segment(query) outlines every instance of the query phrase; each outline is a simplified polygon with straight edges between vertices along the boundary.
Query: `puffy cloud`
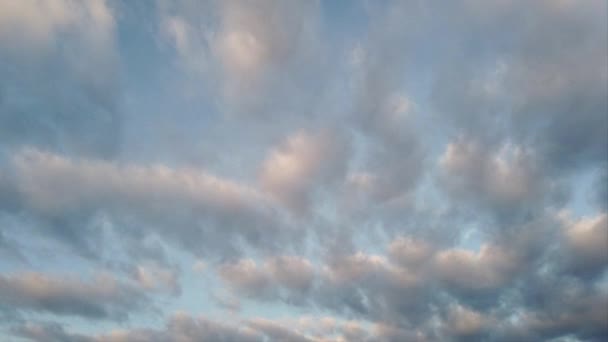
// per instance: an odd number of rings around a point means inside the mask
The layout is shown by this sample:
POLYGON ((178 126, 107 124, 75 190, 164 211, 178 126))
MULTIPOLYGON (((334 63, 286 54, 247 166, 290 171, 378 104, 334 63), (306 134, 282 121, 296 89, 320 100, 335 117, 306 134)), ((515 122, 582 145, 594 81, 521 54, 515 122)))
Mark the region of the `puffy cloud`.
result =
POLYGON ((605 95, 608 85, 608 71, 603 57, 606 46, 605 3, 586 1, 575 5, 565 2, 541 1, 534 4, 518 1, 482 5, 474 1, 452 9, 471 20, 468 24, 453 22, 451 33, 446 39, 455 39, 452 44, 446 45, 445 56, 460 56, 442 64, 446 67, 437 72, 433 95, 435 106, 452 125, 455 132, 475 137, 484 144, 500 144, 507 141, 533 146, 543 157, 542 163, 549 173, 558 174, 593 165, 604 159, 602 148, 607 144, 605 132, 608 126, 605 110, 608 106, 605 95), (478 54, 479 46, 485 46, 485 54, 478 54), (523 11, 529 14, 526 18, 516 17, 523 11), (496 41, 505 42, 500 46, 489 47, 496 41), (559 35, 555 35, 555 27, 559 27, 559 35), (488 15, 480 15, 482 9, 488 15))
POLYGON ((235 313, 241 310, 241 302, 238 296, 227 291, 225 292, 218 292, 212 294, 212 298, 217 305, 222 308, 227 310, 233 313, 235 313))
MULTIPOLYGON (((308 85, 310 81, 301 70, 303 64, 320 65, 318 36, 319 6, 316 2, 303 3, 295 1, 288 1, 279 3, 272 1, 263 1, 254 5, 241 1, 216 2, 196 4, 188 1, 182 1, 175 3, 159 1, 159 9, 163 34, 171 41, 179 57, 179 61, 189 69, 198 72, 206 79, 213 79, 220 89, 219 94, 223 99, 222 106, 228 113, 263 114, 275 114, 277 107, 275 102, 268 99, 276 94, 296 89, 300 85, 308 85)), ((288 97, 281 99, 279 107, 301 110, 291 102, 296 102, 301 105, 306 103, 288 97)))
POLYGON ((446 186, 449 193, 457 199, 462 199, 475 205, 479 208, 485 208, 491 214, 508 223, 512 223, 522 215, 526 215, 554 197, 553 193, 557 190, 557 185, 547 180, 537 162, 537 158, 534 153, 520 146, 506 144, 496 150, 490 149, 478 142, 461 138, 447 145, 439 161, 439 165, 442 172, 440 178, 442 183, 446 186))
POLYGON ((408 267, 415 268, 429 261, 434 251, 434 246, 423 240, 414 239, 411 237, 398 237, 389 244, 388 249, 388 253, 392 259, 398 263, 408 267))
POLYGON ((256 331, 245 326, 240 327, 233 324, 226 324, 208 319, 204 317, 195 318, 184 313, 176 313, 169 318, 164 329, 141 329, 119 330, 112 331, 106 334, 91 337, 91 341, 102 342, 145 341, 211 341, 230 342, 263 341, 263 335, 256 331))
POLYGON ((218 271, 221 278, 228 282, 236 290, 242 293, 256 295, 260 295, 265 291, 269 285, 269 279, 264 269, 260 268, 253 259, 244 259, 233 263, 221 265, 220 266, 218 271))
POLYGON ((264 1, 255 5, 244 2, 221 2, 219 29, 211 44, 222 65, 226 76, 224 80, 225 93, 229 100, 255 106, 259 100, 245 95, 248 89, 268 86, 280 93, 280 88, 273 87, 274 82, 282 84, 281 80, 274 81, 273 73, 299 77, 288 67, 300 61, 310 61, 312 56, 310 50, 315 48, 315 23, 318 4, 314 2, 304 3, 293 1, 278 3, 271 1, 264 1))
POLYGON ((607 90, 608 86, 606 1, 418 1, 337 3, 284 1, 161 1, 137 4, 112 1, 34 0, 0 1, 0 253, 5 260, 0 281, 0 338, 42 341, 384 341, 551 340, 598 341, 607 339, 608 261, 606 202, 607 90), (87 278, 57 274, 57 269, 103 269, 117 274, 87 278), (176 307, 206 316, 166 313, 176 307), (104 321, 94 330, 80 331, 94 320, 104 321), (134 322, 156 326, 135 328, 134 322))
POLYGON ((593 217, 584 217, 576 221, 566 220, 563 233, 565 237, 565 249, 571 253, 571 261, 572 265, 579 273, 595 273, 599 270, 606 268, 608 261, 608 249, 606 241, 608 241, 608 222, 606 213, 600 213, 593 217))
POLYGON ((168 15, 163 18, 162 25, 162 31, 165 37, 172 42, 177 53, 184 67, 198 73, 205 73, 209 57, 206 44, 203 37, 196 37, 197 33, 190 23, 183 18, 178 16, 168 15))
POLYGON ((505 322, 497 327, 494 334, 494 339, 498 341, 506 341, 516 339, 541 339, 556 338, 568 334, 573 335, 580 340, 601 340, 608 336, 608 330, 606 326, 606 305, 608 298, 605 293, 600 295, 596 292, 584 294, 577 290, 570 289, 564 292, 556 291, 551 299, 553 307, 545 307, 514 313, 511 321, 505 322), (568 310, 562 310, 565 306, 568 310))
POLYGON ((513 251, 505 250, 503 246, 483 245, 478 252, 462 249, 448 249, 438 253, 435 260, 435 265, 438 277, 459 288, 470 289, 499 288, 507 281, 511 280, 512 275, 518 270, 519 260, 517 254, 513 251))
POLYGON ((283 326, 273 321, 264 319, 254 319, 250 321, 250 325, 255 329, 261 331, 272 340, 281 340, 299 342, 310 342, 313 340, 301 334, 283 326))
POLYGON ((311 194, 315 187, 325 185, 340 175, 345 167, 345 157, 344 144, 330 131, 321 132, 317 134, 312 134, 302 131, 290 135, 281 145, 271 151, 261 167, 259 179, 262 189, 266 190, 281 202, 297 211, 303 212, 310 206, 311 194))
POLYGON ((295 289, 303 291, 311 287, 314 274, 314 268, 310 261, 300 257, 294 256, 280 256, 268 260, 266 266, 271 276, 277 280, 279 284, 291 289, 295 289))
POLYGON ((67 332, 64 327, 56 323, 41 323, 27 322, 19 326, 13 328, 13 334, 31 341, 41 341, 64 342, 68 341, 71 342, 92 342, 95 340, 86 336, 67 332))
POLYGON ((115 155, 120 144, 124 116, 121 110, 120 82, 118 75, 118 58, 115 47, 115 13, 105 0, 83 2, 68 0, 55 0, 49 1, 27 0, 18 2, 0 1, 0 55, 3 61, 0 65, 0 131, 3 148, 25 144, 44 146, 48 149, 58 149, 78 154, 115 155))
POLYGON ((137 288, 121 282, 110 275, 104 274, 99 275, 88 282, 72 277, 63 277, 39 273, 15 273, 17 274, 0 275, 0 305, 12 307, 25 312, 33 311, 50 313, 58 315, 66 315, 79 316, 92 319, 103 319, 120 320, 126 318, 134 310, 145 308, 146 304, 146 297, 137 288))
POLYGON ((26 149, 14 156, 13 161, 17 175, 17 186, 35 208, 44 212, 56 212, 79 203, 87 203, 99 198, 117 196, 136 202, 150 195, 171 198, 177 201, 208 203, 213 206, 238 206, 240 202, 256 196, 255 191, 244 186, 212 176, 206 173, 193 170, 175 170, 161 165, 148 167, 121 165, 101 160, 73 160, 64 156, 40 151, 35 149, 26 149), (70 190, 63 191, 61 197, 57 197, 61 190, 70 190), (66 187, 73 183, 71 190, 66 187))
MULTIPOLYGON (((101 231, 88 231, 80 226, 100 211, 105 211, 120 222, 122 215, 135 218, 155 229, 156 233, 175 242, 196 253, 200 253, 204 248, 197 242, 203 233, 223 235, 227 233, 228 239, 241 235, 247 241, 257 240, 267 232, 277 233, 272 214, 264 196, 251 187, 213 176, 203 171, 188 169, 175 169, 160 165, 144 166, 128 165, 93 159, 72 159, 64 156, 32 149, 25 149, 15 155, 12 161, 15 178, 10 181, 21 199, 21 208, 25 207, 51 223, 55 220, 61 224, 53 233, 55 238, 63 240, 86 252, 90 252, 91 239, 95 239, 101 231), (64 222, 73 218, 78 220, 75 227, 64 222)), ((131 230, 138 237, 146 231, 131 230)), ((210 241, 209 248, 219 247, 210 241)), ((129 236, 123 231, 120 236, 129 236)), ((228 246, 233 242, 226 240, 228 246)))
POLYGON ((151 263, 147 265, 139 265, 135 267, 132 276, 139 286, 147 290, 167 291, 173 294, 179 294, 181 290, 179 284, 177 272, 172 269, 151 263))
POLYGON ((493 242, 482 244, 478 251, 455 247, 443 247, 405 236, 393 240, 387 247, 388 256, 359 253, 330 256, 323 265, 314 267, 311 284, 302 300, 293 300, 300 289, 286 286, 287 293, 279 291, 281 281, 270 273, 268 269, 251 260, 242 261, 230 267, 232 277, 220 274, 236 290, 267 302, 279 299, 296 306, 325 308, 338 314, 348 314, 379 323, 378 330, 373 334, 367 330, 353 329, 352 333, 364 340, 421 340, 437 338, 460 340, 475 338, 488 338, 493 341, 516 336, 548 336, 556 333, 557 326, 565 325, 569 331, 579 331, 582 337, 588 332, 601 333, 601 311, 597 305, 595 318, 588 318, 597 323, 587 324, 582 320, 564 320, 558 315, 559 309, 564 316, 574 317, 581 304, 573 299, 585 289, 601 303, 607 296, 582 280, 572 280, 568 274, 560 273, 566 259, 555 258, 554 252, 568 251, 568 246, 559 247, 560 234, 547 235, 542 247, 536 244, 546 225, 560 222, 556 219, 541 222, 539 226, 527 226, 523 229, 539 231, 519 239, 500 238, 493 242), (544 323, 531 325, 506 323, 523 308, 540 314, 544 323), (563 282, 564 286, 551 291, 544 290, 549 284, 563 282), (565 306, 558 298, 573 302, 565 306), (545 291, 542 297, 538 291, 545 291))
POLYGON ((348 284, 357 283, 369 279, 373 281, 376 278, 381 281, 387 281, 401 288, 413 286, 417 284, 416 276, 406 269, 398 267, 390 263, 384 256, 376 255, 371 255, 360 252, 358 253, 336 257, 329 261, 328 265, 325 269, 328 279, 332 282, 339 284, 348 284))
POLYGON ((207 268, 207 264, 205 261, 201 260, 197 260, 192 267, 192 270, 198 273, 204 273, 207 268))
POLYGON ((315 273, 314 267, 309 260, 296 256, 287 256, 282 256, 272 257, 259 264, 255 261, 251 259, 244 259, 219 265, 217 270, 220 277, 232 287, 235 291, 253 296, 262 298, 273 295, 279 288, 284 288, 294 293, 300 293, 308 291, 313 284, 315 273))
POLYGON ((453 307, 449 310, 447 322, 448 336, 454 336, 460 338, 464 337, 466 338, 470 338, 474 336, 478 336, 486 327, 489 323, 489 318, 482 315, 482 314, 458 305, 453 307))
POLYGON ((69 0, 55 0, 49 1, 25 0, 17 3, 9 1, 1 1, 0 6, 2 10, 0 16, 0 38, 7 40, 14 44, 30 44, 36 47, 48 47, 60 34, 64 34, 68 31, 76 29, 83 30, 78 34, 82 34, 93 43, 102 43, 110 40, 115 22, 114 17, 105 0, 97 0, 85 3, 69 0), (17 33, 21 39, 16 39, 17 33))
POLYGON ((182 313, 178 313, 173 316, 168 324, 168 329, 171 337, 168 339, 185 340, 193 340, 191 341, 204 340, 233 341, 260 341, 260 334, 254 330, 236 325, 220 323, 202 317, 197 319, 193 318, 186 314, 182 313))
POLYGON ((43 323, 27 322, 13 328, 13 334, 34 341, 81 341, 104 342, 141 341, 209 341, 228 342, 263 341, 342 342, 354 337, 361 341, 371 342, 382 341, 400 341, 404 339, 415 341, 425 341, 424 337, 420 333, 410 332, 387 325, 377 324, 373 325, 363 322, 339 320, 332 317, 318 317, 306 316, 293 319, 280 319, 274 320, 262 318, 254 318, 246 320, 240 320, 232 324, 226 324, 203 317, 193 317, 184 313, 176 313, 169 318, 164 329, 135 329, 116 330, 103 334, 90 336, 68 332, 62 325, 54 323, 43 323))
POLYGON ((380 323, 375 326, 375 331, 374 336, 369 339, 371 341, 385 341, 394 342, 406 340, 411 341, 426 341, 424 334, 419 331, 404 329, 394 326, 380 323))
POLYGON ((356 173, 370 175, 366 193, 373 204, 382 203, 396 199, 414 190, 417 186, 422 175, 427 158, 418 129, 421 123, 417 102, 411 94, 414 90, 407 86, 405 80, 411 71, 408 62, 411 58, 412 50, 403 47, 412 43, 413 35, 420 18, 413 13, 420 13, 420 6, 414 2, 394 2, 383 6, 369 5, 366 14, 369 20, 365 34, 358 36, 356 42, 350 46, 353 62, 349 74, 349 85, 352 89, 352 116, 349 120, 358 133, 358 139, 364 147, 360 160, 353 164, 356 173))

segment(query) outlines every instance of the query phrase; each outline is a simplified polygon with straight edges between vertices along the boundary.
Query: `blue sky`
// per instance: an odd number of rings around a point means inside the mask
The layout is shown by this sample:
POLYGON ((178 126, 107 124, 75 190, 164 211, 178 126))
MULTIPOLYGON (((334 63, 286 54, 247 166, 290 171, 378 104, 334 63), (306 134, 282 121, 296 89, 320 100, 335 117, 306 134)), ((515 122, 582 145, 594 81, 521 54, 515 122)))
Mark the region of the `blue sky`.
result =
POLYGON ((0 0, 0 341, 218 341, 366 341, 600 341, 608 338, 608 3, 594 0, 486 1, 388 1, 0 0))

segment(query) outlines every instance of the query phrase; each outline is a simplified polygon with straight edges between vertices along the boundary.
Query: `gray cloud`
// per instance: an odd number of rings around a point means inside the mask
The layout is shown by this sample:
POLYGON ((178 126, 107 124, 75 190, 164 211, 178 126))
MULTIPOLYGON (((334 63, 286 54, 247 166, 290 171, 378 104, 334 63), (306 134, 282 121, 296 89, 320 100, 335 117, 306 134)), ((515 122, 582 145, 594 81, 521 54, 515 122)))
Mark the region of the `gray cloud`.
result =
POLYGON ((297 132, 291 135, 277 147, 272 150, 262 164, 259 177, 261 188, 269 193, 279 201, 297 213, 305 213, 309 211, 315 190, 322 187, 326 192, 329 186, 337 180, 342 178, 345 171, 348 153, 344 138, 340 138, 337 133, 329 130, 313 134, 305 132, 297 132))
POLYGON ((348 3, 248 1, 157 1, 149 7, 100 0, 83 3, 71 0, 0 2, 0 254, 11 274, 0 275, 0 317, 15 328, 1 332, 36 341, 422 341, 605 340, 608 335, 608 223, 606 217, 606 148, 608 144, 608 83, 606 2, 590 0, 574 1, 401 1, 348 3), (225 308, 237 318, 193 317, 184 312, 169 317, 165 327, 111 329, 88 336, 70 328, 73 317, 114 322, 153 306, 162 295, 169 309, 179 305, 198 312, 202 306, 190 300, 192 290, 211 293, 209 313, 225 308), (56 265, 110 269, 115 274, 89 280, 49 272, 56 265), (287 314, 283 320, 256 316, 265 310, 287 314), (335 316, 292 317, 301 312, 335 316), (195 277, 189 273, 194 258, 198 260, 195 277), (37 322, 39 314, 52 323, 37 322))
POLYGON ((184 314, 176 314, 168 320, 165 329, 145 329, 117 330, 96 336, 83 336, 66 332, 64 328, 55 324, 42 325, 30 323, 14 329, 16 334, 27 338, 32 341, 74 342, 79 341, 103 342, 150 341, 207 341, 230 342, 262 341, 262 335, 252 330, 212 321, 202 318, 196 319, 184 314))
POLYGON ((36 145, 77 154, 93 154, 108 157, 118 153, 120 142, 123 117, 120 108, 121 103, 118 71, 119 63, 114 44, 115 18, 112 10, 104 0, 83 4, 68 0, 44 4, 26 1, 15 4, 9 1, 0 2, 1 21, 0 28, 0 42, 3 46, 0 67, 0 142, 3 148, 25 144, 36 145))
POLYGON ((573 221, 567 218, 562 232, 565 258, 568 258, 566 267, 575 273, 593 275, 599 275, 608 263, 608 249, 605 244, 608 239, 608 223, 606 213, 601 213, 596 216, 581 219, 577 221, 573 221))
POLYGON ((26 149, 14 155, 13 162, 15 177, 8 182, 19 195, 16 200, 20 208, 26 208, 40 218, 54 226, 53 237, 64 241, 85 253, 99 253, 92 248, 101 238, 101 230, 86 224, 98 212, 106 212, 114 218, 122 231, 117 232, 125 238, 143 236, 144 231, 130 228, 126 221, 121 226, 121 218, 133 217, 143 224, 155 229, 156 233, 195 253, 202 253, 214 248, 216 253, 223 250, 228 254, 233 253, 240 238, 246 243, 266 242, 270 244, 279 242, 261 239, 266 233, 278 237, 277 225, 271 202, 254 188, 191 169, 172 169, 162 165, 152 166, 123 165, 102 160, 86 159, 74 159, 33 149, 26 149), (199 243, 206 240, 210 242, 206 246, 199 243), (217 240, 223 240, 222 246, 217 245, 217 240), (217 235, 217 239, 210 239, 210 235, 217 235))
MULTIPOLYGON (((427 242, 404 237, 394 240, 386 249, 390 257, 362 253, 334 255, 325 264, 314 266, 307 282, 311 284, 303 296, 298 287, 280 287, 280 281, 273 278, 267 269, 252 260, 245 260, 219 268, 221 278, 237 292, 268 303, 278 299, 299 307, 322 307, 338 314, 352 315, 366 320, 388 323, 411 334, 433 338, 463 340, 474 338, 493 341, 516 336, 556 337, 566 331, 584 339, 588 335, 606 334, 602 305, 608 298, 606 290, 599 290, 601 280, 590 281, 571 266, 575 259, 579 269, 597 275, 606 271, 606 263, 596 264, 597 260, 589 257, 601 257, 606 250, 602 236, 606 230, 602 215, 577 222, 567 222, 558 217, 541 220, 533 224, 513 228, 520 237, 508 238, 509 234, 482 245, 478 251, 455 247, 449 248, 437 246, 427 242), (509 318, 524 315, 530 322, 523 319, 511 325, 509 318), (552 225, 559 227, 557 234, 546 234, 552 225), (586 245, 583 251, 574 249, 574 242, 586 245), (580 312, 584 307, 591 311, 579 319, 580 312), (592 242, 585 239, 586 234, 592 234, 597 240, 592 242), (588 292, 586 297, 577 299, 578 293, 588 292), (589 243, 597 243, 598 249, 594 250, 589 243), (442 326, 439 330, 435 325, 438 319, 442 326), (560 243, 565 238, 571 245, 560 243), (414 327, 420 328, 417 334, 414 327)), ((299 264, 313 264, 299 260, 299 264)))
POLYGON ((531 4, 519 0, 508 4, 483 4, 474 1, 455 9, 461 16, 471 19, 468 25, 453 23, 450 37, 456 39, 456 43, 449 44, 448 56, 458 56, 437 74, 434 93, 435 104, 442 115, 452 123, 456 132, 478 138, 485 143, 499 143, 510 140, 532 146, 542 155, 540 159, 551 174, 560 173, 588 165, 595 165, 605 157, 603 150, 607 143, 605 134, 608 124, 605 110, 608 106, 605 95, 608 82, 605 59, 606 35, 605 4, 591 1, 579 3, 543 1, 531 4), (488 12, 486 16, 476 15, 482 9, 488 12), (486 53, 475 54, 482 47, 486 53), (501 44, 490 48, 493 41, 501 44), (527 16, 517 16, 525 10, 527 16))
POLYGON ((41 323, 27 322, 12 329, 12 333, 17 336, 33 341, 65 342, 91 342, 95 340, 86 336, 67 332, 64 327, 56 323, 41 323))
POLYGON ((373 199, 382 202, 399 196, 415 187, 422 172, 425 161, 425 154, 416 130, 419 125, 415 104, 403 86, 403 81, 409 70, 406 61, 410 56, 410 52, 401 47, 411 41, 416 20, 411 20, 410 12, 420 9, 415 4, 406 2, 392 3, 385 9, 370 10, 372 19, 383 18, 382 20, 373 20, 367 36, 363 36, 353 50, 352 70, 354 87, 353 97, 354 105, 353 121, 369 151, 360 166, 362 172, 366 175, 366 184, 373 199))
POLYGON ((240 1, 214 2, 196 4, 186 1, 172 2, 160 1, 158 6, 161 20, 161 35, 171 43, 175 50, 178 63, 188 71, 211 81, 213 88, 203 82, 196 82, 197 91, 207 91, 220 99, 218 104, 225 113, 242 117, 280 117, 282 112, 305 113, 311 106, 309 101, 321 97, 320 90, 326 86, 321 82, 309 77, 307 70, 324 68, 322 49, 319 34, 319 4, 315 2, 305 2, 289 1, 278 3, 271 1, 263 1, 255 5, 240 1), (306 87, 314 91, 303 93, 299 97, 289 96, 300 87, 306 87))
POLYGON ((551 190, 551 185, 545 180, 535 164, 536 158, 522 147, 505 145, 494 151, 489 151, 478 142, 460 139, 449 144, 439 162, 443 174, 443 182, 450 192, 458 198, 470 201, 479 206, 486 206, 501 216, 511 216, 531 210, 545 199, 542 197, 547 195, 551 190))
POLYGON ((0 305, 26 312, 44 312, 59 315, 66 315, 79 316, 92 319, 104 319, 119 320, 127 318, 133 310, 142 309, 146 306, 145 296, 136 288, 120 282, 110 275, 100 275, 88 282, 75 278, 64 278, 57 276, 30 272, 5 275, 0 275, 0 305))
POLYGON ((364 342, 399 341, 405 339, 415 341, 425 341, 423 336, 415 332, 411 332, 388 325, 380 324, 366 326, 364 322, 340 320, 330 316, 320 317, 310 317, 306 316, 295 319, 278 319, 274 320, 259 318, 243 320, 233 324, 227 324, 207 319, 203 317, 195 318, 182 313, 176 313, 170 317, 163 329, 141 329, 115 330, 111 332, 94 336, 89 336, 68 332, 62 325, 55 323, 45 323, 27 322, 12 329, 13 334, 20 336, 32 341, 75 342, 85 341, 106 342, 139 341, 203 341, 234 342, 257 341, 336 342, 355 337, 364 342))
POLYGON ((271 299, 279 294, 282 288, 287 291, 287 301, 295 301, 302 300, 303 296, 312 288, 315 275, 315 270, 313 264, 305 258, 294 256, 276 256, 268 259, 262 262, 257 262, 251 259, 244 259, 224 264, 218 266, 217 271, 221 279, 227 283, 235 292, 239 294, 256 298, 267 298, 271 299))

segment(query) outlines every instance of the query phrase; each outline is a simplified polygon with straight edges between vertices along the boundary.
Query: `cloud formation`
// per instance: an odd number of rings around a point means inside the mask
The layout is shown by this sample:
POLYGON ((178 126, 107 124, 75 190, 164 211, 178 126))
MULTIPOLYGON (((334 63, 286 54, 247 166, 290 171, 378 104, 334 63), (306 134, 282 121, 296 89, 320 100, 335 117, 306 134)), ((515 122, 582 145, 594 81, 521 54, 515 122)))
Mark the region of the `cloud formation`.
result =
POLYGON ((605 1, 389 1, 375 2, 160 0, 141 3, 106 0, 0 0, 0 340, 106 342, 129 341, 364 341, 602 341, 608 339, 608 9, 605 1))
POLYGON ((51 275, 28 272, 5 275, 0 275, 0 295, 2 307, 24 311, 45 312, 60 315, 73 315, 96 319, 110 319, 117 320, 126 318, 131 311, 144 306, 146 301, 144 294, 135 287, 120 282, 112 276, 101 274, 86 282, 73 277, 61 277, 57 275, 51 275))

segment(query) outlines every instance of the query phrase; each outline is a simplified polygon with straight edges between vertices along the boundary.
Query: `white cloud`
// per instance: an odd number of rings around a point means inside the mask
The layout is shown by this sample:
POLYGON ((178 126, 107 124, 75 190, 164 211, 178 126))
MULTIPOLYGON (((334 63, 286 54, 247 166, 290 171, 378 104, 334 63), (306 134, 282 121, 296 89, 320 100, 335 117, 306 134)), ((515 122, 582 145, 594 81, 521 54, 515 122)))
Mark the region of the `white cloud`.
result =
POLYGON ((311 287, 315 270, 310 261, 304 258, 296 256, 278 256, 266 260, 265 266, 272 277, 280 284, 290 289, 305 290, 311 287))
POLYGON ((145 265, 137 265, 134 271, 133 277, 138 284, 143 288, 147 290, 162 291, 167 291, 173 294, 178 294, 180 290, 178 275, 175 270, 152 263, 145 265))
POLYGON ((260 200, 260 196, 253 188, 214 176, 202 170, 184 169, 173 169, 163 165, 140 166, 136 165, 122 165, 101 160, 74 160, 60 155, 44 152, 32 148, 23 150, 14 156, 13 163, 18 176, 17 186, 31 204, 39 210, 53 212, 67 210, 76 206, 105 200, 116 201, 123 201, 151 209, 157 205, 156 201, 160 199, 181 202, 200 208, 208 206, 221 210, 246 206, 246 202, 260 200))
POLYGON ((447 326, 449 330, 449 335, 463 337, 469 336, 474 336, 482 331, 490 322, 490 318, 484 316, 480 313, 460 305, 453 305, 450 309, 448 313, 447 326))
POLYGON ((0 338, 46 341, 298 341, 317 342, 462 341, 604 340, 607 335, 608 216, 603 206, 585 197, 591 187, 602 184, 606 161, 607 14, 605 1, 569 0, 351 2, 212 0, 117 1, 113 0, 0 0, 0 255, 19 256, 0 263, 11 272, 0 275, 0 338), (96 325, 96 337, 70 331, 83 325, 96 325), (194 317, 184 311, 166 317, 175 306, 190 312, 205 311, 210 317, 194 317), (81 278, 87 269, 102 269, 117 273, 81 278), (66 275, 56 270, 70 269, 79 275, 66 275), (139 322, 155 328, 130 328, 139 322), (577 217, 554 213, 577 212, 577 217))
POLYGON ((85 281, 73 275, 65 275, 30 272, 21 272, 9 274, 0 274, 0 303, 13 306, 15 310, 30 311, 60 315, 71 315, 94 319, 124 319, 134 311, 144 308, 144 295, 134 287, 107 273, 96 274, 92 279, 85 281))
POLYGON ((474 289, 499 288, 512 279, 513 274, 517 271, 519 261, 515 253, 501 246, 485 244, 476 252, 470 250, 455 248, 444 250, 437 253, 434 262, 438 278, 464 289, 474 289))
POLYGON ((442 171, 441 180, 451 194, 482 206, 488 206, 500 213, 512 212, 513 208, 525 206, 533 207, 534 202, 550 192, 552 186, 546 182, 538 167, 534 154, 526 148, 510 144, 504 144, 497 150, 482 145, 481 143, 464 138, 460 138, 448 144, 439 161, 439 165, 442 171))
POLYGON ((198 273, 202 273, 206 271, 207 269, 207 263, 203 260, 197 260, 192 266, 192 270, 198 273))
POLYGON ((50 0, 46 1, 36 0, 25 0, 21 1, 1 0, 0 5, 0 39, 8 40, 12 44, 30 44, 34 47, 44 47, 54 42, 60 34, 71 32, 81 36, 84 43, 99 47, 111 41, 115 24, 114 15, 105 0, 78 1, 68 0, 50 0))
POLYGON ((261 166, 259 180, 261 188, 270 193, 277 200, 298 212, 306 211, 309 205, 311 192, 315 186, 325 185, 334 178, 338 176, 344 166, 345 152, 339 140, 328 131, 314 134, 303 131, 299 131, 290 135, 278 146, 271 151, 261 166))
POLYGON ((269 277, 265 269, 257 265, 255 261, 251 259, 244 259, 220 265, 218 269, 218 275, 236 291, 240 293, 259 296, 263 294, 267 290, 269 285, 271 285, 269 277))
POLYGON ((608 262, 608 215, 605 213, 600 213, 591 217, 584 217, 574 221, 567 219, 564 226, 564 233, 566 240, 567 248, 574 252, 577 264, 581 263, 588 266, 605 266, 608 262))
MULTIPOLYGON (((76 211, 82 219, 78 227, 58 226, 57 239, 67 238, 67 243, 76 243, 94 238, 92 232, 81 227, 96 213, 104 212, 117 228, 131 232, 138 232, 138 224, 144 224, 149 229, 136 233, 145 235, 157 233, 166 241, 176 243, 191 252, 200 253, 212 251, 230 253, 239 238, 259 244, 259 238, 268 233, 274 236, 275 240, 264 240, 274 244, 282 233, 269 199, 251 186, 214 176, 204 170, 188 168, 173 168, 163 165, 142 165, 126 164, 94 159, 75 159, 30 148, 17 152, 11 160, 15 177, 11 180, 12 186, 19 195, 20 204, 40 217, 66 218, 76 211), (203 234, 208 238, 214 236, 225 243, 219 244, 212 239, 205 240, 209 244, 199 242, 203 234), (80 238, 72 240, 68 236, 80 238)), ((79 248, 89 248, 85 246, 73 246, 79 248)))
POLYGON ((411 237, 399 237, 391 242, 388 249, 388 253, 393 260, 400 264, 415 268, 429 261, 434 252, 434 248, 426 241, 415 239, 411 237))

